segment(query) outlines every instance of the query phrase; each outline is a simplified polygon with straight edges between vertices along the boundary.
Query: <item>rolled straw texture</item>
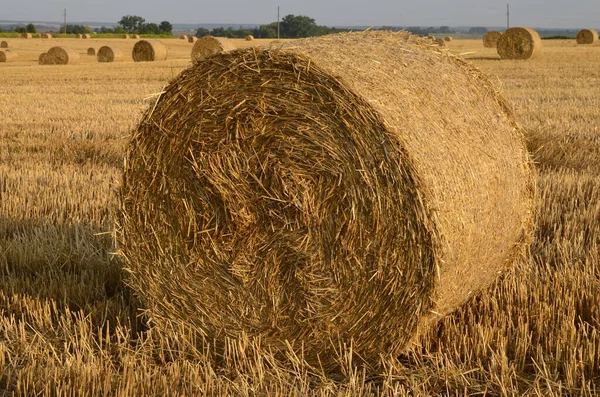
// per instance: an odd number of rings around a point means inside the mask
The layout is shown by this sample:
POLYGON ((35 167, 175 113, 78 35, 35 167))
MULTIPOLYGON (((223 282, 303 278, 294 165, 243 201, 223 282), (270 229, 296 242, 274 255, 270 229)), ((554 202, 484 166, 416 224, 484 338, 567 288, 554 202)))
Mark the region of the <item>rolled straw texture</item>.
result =
POLYGON ((521 60, 529 59, 534 57, 540 52, 542 45, 541 39, 538 33, 533 29, 525 27, 515 27, 507 30, 499 37, 497 44, 497 51, 502 59, 521 60))
POLYGON ((32 38, 32 34, 30 33, 21 33, 20 36, 22 38, 28 39, 32 38))
POLYGON ((41 34, 41 38, 50 39, 52 38, 52 35, 48 33, 43 33, 45 34, 41 34))
POLYGON ((444 41, 449 42, 450 42, 454 39, 450 36, 446 36, 445 38, 444 36, 444 41))
POLYGON ((49 60, 48 55, 47 53, 41 53, 38 58, 38 64, 41 65, 48 65, 50 64, 49 60))
POLYGON ((598 40, 598 33, 596 30, 592 29, 583 29, 578 32, 576 39, 577 44, 593 44, 597 42, 598 40))
POLYGON ((254 40, 254 36, 252 35, 247 35, 245 38, 246 41, 250 41, 254 40))
POLYGON ((483 43, 484 47, 489 48, 496 48, 498 40, 501 37, 502 33, 498 31, 488 31, 483 37, 483 43))
POLYGON ((224 53, 198 61, 171 82, 135 129, 127 152, 122 187, 122 211, 118 226, 121 252, 131 273, 129 282, 142 299, 155 326, 167 330, 174 324, 186 324, 221 347, 225 338, 248 335, 274 351, 285 351, 289 346, 310 363, 331 372, 337 370, 336 353, 343 343, 352 344, 356 364, 378 365, 380 355, 401 353, 412 338, 489 284, 521 254, 531 228, 533 177, 522 131, 492 82, 473 66, 430 45, 432 41, 400 32, 361 32, 295 41, 280 48, 253 48, 224 53))
POLYGON ((91 47, 90 46, 87 50, 87 54, 91 56, 95 56, 96 55, 96 51, 95 48, 91 47))
POLYGON ((158 61, 167 59, 167 47, 161 42, 157 40, 141 40, 136 42, 133 48, 132 55, 133 59, 137 62, 144 61, 158 61))
POLYGON ((14 61, 17 57, 17 55, 16 53, 12 51, 7 49, 8 50, 0 50, 0 61, 1 63, 10 62, 14 61))
POLYGON ((125 60, 125 54, 119 47, 111 46, 103 46, 98 49, 97 56, 97 62, 117 62, 125 60))
POLYGON ((6 41, 1 41, 0 44, 0 48, 8 48, 8 42, 6 41))
POLYGON ((188 42, 191 43, 195 43, 198 39, 198 38, 194 36, 190 36, 188 39, 188 42))
POLYGON ((63 46, 56 46, 49 49, 47 53, 48 64, 64 65, 71 64, 77 64, 80 59, 79 53, 69 47, 63 46))
MULTIPOLYGON (((132 39, 140 39, 140 35, 136 34, 134 35, 132 35, 132 39)), ((128 36, 127 38, 129 38, 128 36)))
POLYGON ((212 55, 218 54, 234 50, 236 47, 228 38, 222 37, 205 36, 198 39, 195 43, 193 47, 191 52, 191 56, 192 60, 198 60, 203 59, 212 55))
POLYGON ((91 35, 89 34, 82 34, 81 38, 84 39, 90 39, 91 37, 91 35))

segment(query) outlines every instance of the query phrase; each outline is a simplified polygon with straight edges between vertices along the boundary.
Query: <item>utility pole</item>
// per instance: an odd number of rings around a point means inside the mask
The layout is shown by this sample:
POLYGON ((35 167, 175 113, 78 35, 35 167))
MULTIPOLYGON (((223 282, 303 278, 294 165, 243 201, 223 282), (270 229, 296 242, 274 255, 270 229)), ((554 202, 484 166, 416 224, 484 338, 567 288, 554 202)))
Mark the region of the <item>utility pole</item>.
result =
POLYGON ((67 31, 67 23, 66 25, 67 12, 66 7, 63 12, 64 22, 64 32, 66 35, 67 31))
POLYGON ((510 26, 509 19, 509 5, 507 2, 507 10, 506 14, 507 20, 507 28, 508 30, 510 26))
POLYGON ((278 5, 277 10, 277 37, 279 40, 280 36, 280 8, 278 5))

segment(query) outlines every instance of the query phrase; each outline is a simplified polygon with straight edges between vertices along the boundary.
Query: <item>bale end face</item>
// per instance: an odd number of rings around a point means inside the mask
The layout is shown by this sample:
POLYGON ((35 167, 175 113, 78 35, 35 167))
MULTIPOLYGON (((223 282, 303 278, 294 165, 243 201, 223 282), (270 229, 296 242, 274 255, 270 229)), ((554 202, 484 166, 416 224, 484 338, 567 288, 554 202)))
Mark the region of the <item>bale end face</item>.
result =
POLYGON ((157 40, 139 40, 134 46, 132 53, 133 60, 136 62, 146 62, 159 61, 166 60, 168 52, 166 46, 161 42, 157 40))
POLYGON ((502 33, 498 31, 488 31, 483 37, 483 44, 485 48, 496 48, 497 46, 498 39, 501 37, 502 33))
POLYGON ((517 27, 509 29, 502 34, 498 40, 497 45, 497 51, 501 58, 501 59, 518 60, 526 60, 534 57, 540 53, 542 45, 541 39, 538 33, 533 29, 526 27, 517 27))
POLYGON ((583 29, 578 32, 576 39, 577 44, 586 44, 586 45, 590 44, 594 44, 599 41, 598 40, 599 36, 597 31, 593 29, 583 29))
POLYGON ((123 61, 125 57, 125 53, 118 47, 110 46, 103 46, 98 49, 97 55, 97 61, 100 62, 106 62, 106 63, 123 61))
POLYGON ((7 41, 1 41, 0 44, 0 48, 8 48, 9 46, 7 41))

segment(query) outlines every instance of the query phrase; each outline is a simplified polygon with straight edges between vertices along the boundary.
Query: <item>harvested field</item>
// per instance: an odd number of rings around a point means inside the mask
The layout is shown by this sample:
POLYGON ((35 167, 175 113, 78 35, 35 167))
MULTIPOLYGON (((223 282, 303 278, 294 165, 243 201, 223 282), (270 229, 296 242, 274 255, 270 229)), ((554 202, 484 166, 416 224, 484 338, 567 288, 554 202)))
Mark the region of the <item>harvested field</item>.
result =
MULTIPOLYGON (((169 62, 156 62, 99 64, 94 57, 82 57, 80 64, 67 67, 39 67, 36 62, 41 51, 40 40, 8 40, 20 56, 14 63, 0 63, 0 239, 0 369, 2 394, 20 396, 98 395, 131 396, 173 395, 300 396, 546 396, 594 396, 599 394, 600 308, 600 195, 600 99, 598 95, 600 46, 575 46, 575 40, 544 40, 544 51, 531 61, 500 61, 496 49, 484 47, 481 40, 454 39, 446 51, 463 55, 497 82, 524 131, 538 171, 534 237, 525 260, 444 319, 414 347, 398 358, 387 357, 385 370, 363 372, 349 365, 356 352, 342 346, 337 353, 343 373, 329 378, 290 353, 291 367, 246 339, 229 340, 219 361, 188 328, 178 327, 165 334, 152 327, 141 303, 125 282, 129 277, 113 240, 124 158, 131 132, 139 123, 144 111, 154 104, 167 84, 190 65, 190 44, 176 38, 163 41, 169 49, 169 62)), ((84 55, 91 42, 53 37, 52 44, 70 47, 84 55)), ((121 46, 129 54, 135 40, 102 39, 101 44, 121 46)), ((234 40, 236 47, 266 45, 273 41, 257 39, 253 42, 234 40)), ((430 79, 443 79, 443 75, 434 74, 430 79)), ((438 98, 421 98, 434 103, 438 98)))

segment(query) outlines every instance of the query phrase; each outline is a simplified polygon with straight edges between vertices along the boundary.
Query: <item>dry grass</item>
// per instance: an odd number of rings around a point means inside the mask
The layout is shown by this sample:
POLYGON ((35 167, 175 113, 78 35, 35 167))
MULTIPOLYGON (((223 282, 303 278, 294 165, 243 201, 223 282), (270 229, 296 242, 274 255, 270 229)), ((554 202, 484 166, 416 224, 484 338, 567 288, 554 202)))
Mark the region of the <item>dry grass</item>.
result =
MULTIPOLYGON (((264 395, 295 396, 461 396, 465 395, 590 396, 600 395, 600 206, 600 121, 598 96, 600 47, 576 47, 574 39, 545 42, 544 52, 530 62, 500 61, 495 49, 484 48, 481 40, 454 40, 448 44, 451 52, 464 53, 479 67, 502 82, 502 89, 524 127, 539 169, 536 233, 528 258, 483 294, 477 296, 433 330, 426 344, 388 362, 380 373, 364 373, 349 366, 353 353, 350 349, 338 351, 343 371, 337 378, 326 378, 303 363, 301 357, 289 356, 292 365, 283 367, 269 354, 258 355, 246 339, 229 342, 220 362, 213 361, 209 351, 199 351, 190 330, 181 329, 165 335, 148 328, 135 296, 124 284, 123 263, 114 255, 113 228, 123 157, 130 132, 167 82, 189 65, 189 44, 177 39, 165 40, 170 52, 169 62, 97 64, 91 56, 73 67, 38 67, 36 40, 20 40, 18 61, 0 65, 0 120, 0 312, 0 391, 17 396, 264 395)), ((73 39, 52 39, 84 53, 89 44, 73 39)), ((102 40, 103 44, 133 47, 133 42, 102 40)))

